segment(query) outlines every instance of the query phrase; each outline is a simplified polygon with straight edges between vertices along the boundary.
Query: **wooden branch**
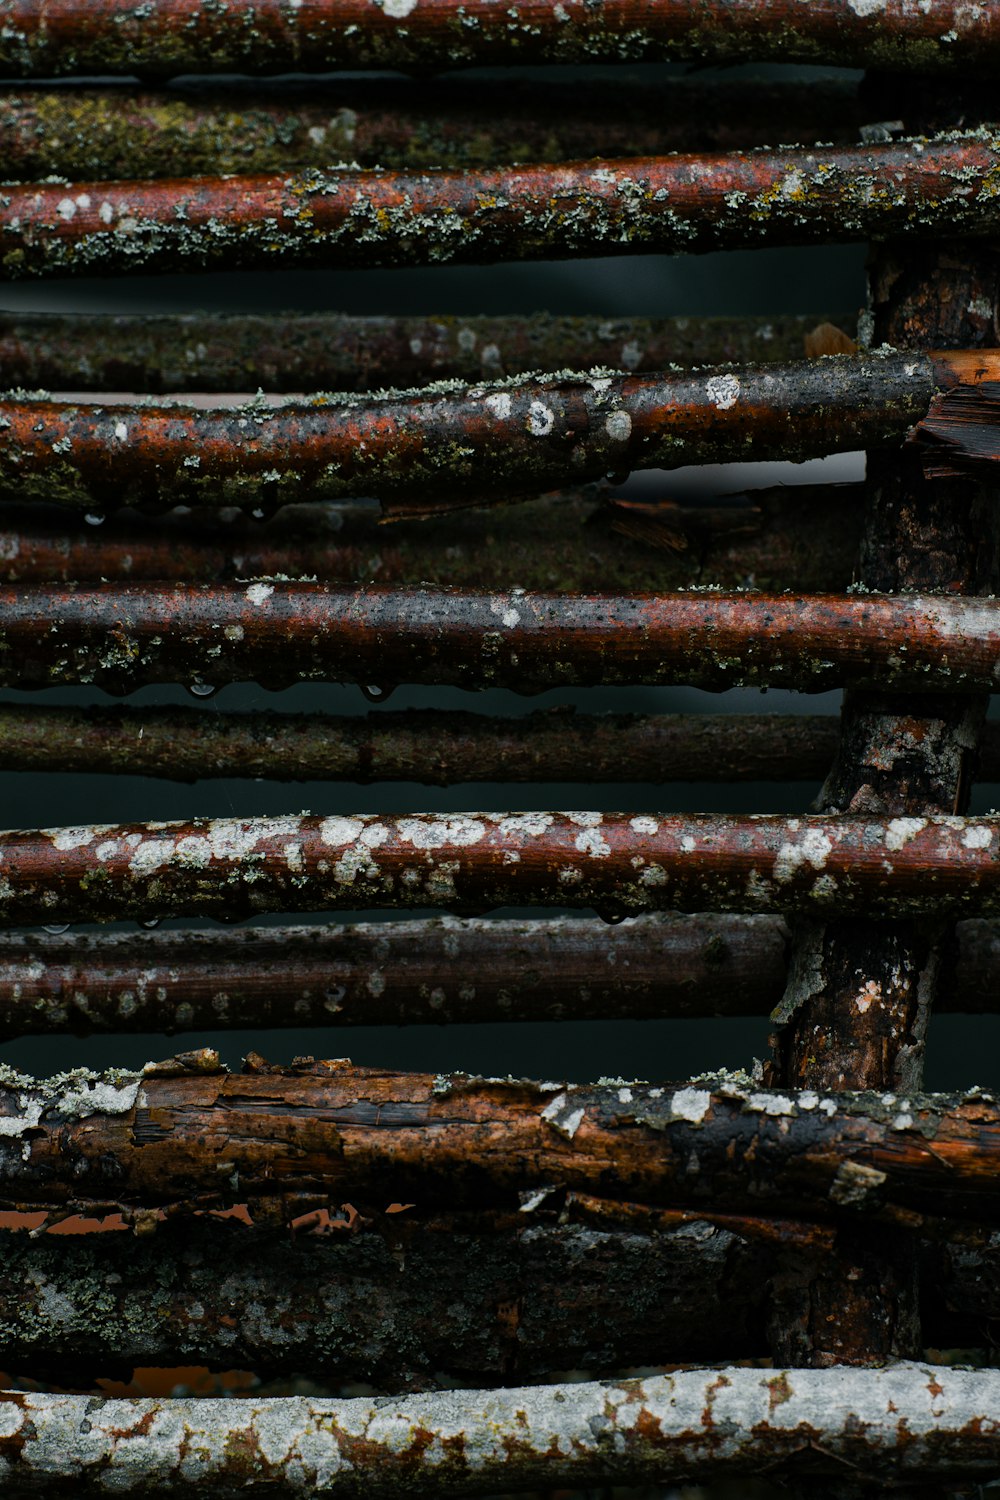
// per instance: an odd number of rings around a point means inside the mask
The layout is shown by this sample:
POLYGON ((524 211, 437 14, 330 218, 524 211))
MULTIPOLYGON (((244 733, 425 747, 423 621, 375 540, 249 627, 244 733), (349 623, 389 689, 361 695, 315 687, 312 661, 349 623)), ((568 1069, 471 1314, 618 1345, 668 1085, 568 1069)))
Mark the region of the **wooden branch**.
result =
POLYGON ((351 1233, 346 1218, 327 1236, 278 1234, 228 1222, 161 1224, 152 1235, 0 1235, 6 1272, 0 1290, 0 1328, 7 1371, 91 1387, 97 1377, 130 1377, 133 1366, 197 1364, 254 1371, 269 1380, 284 1375, 317 1376, 330 1385, 362 1379, 386 1390, 413 1389, 458 1381, 509 1384, 578 1368, 601 1370, 691 1360, 760 1357, 765 1349, 761 1309, 767 1267, 756 1242, 684 1213, 665 1211, 666 1226, 619 1230, 555 1223, 555 1214, 453 1215, 428 1222, 397 1212, 351 1233), (615 1319, 607 1318, 609 1294, 615 1298, 615 1319))
MULTIPOLYGON (((289 927, 220 932, 201 930, 101 934, 0 933, 0 1038, 27 1034, 129 1032, 169 1034, 183 1030, 574 1020, 767 1015, 780 1001, 786 978, 787 926, 779 917, 652 913, 611 926, 599 919, 469 920, 442 918, 394 924, 289 927)), ((999 1007, 1000 923, 969 919, 958 926, 957 960, 942 974, 939 1011, 993 1015, 999 1007)))
MULTIPOLYGON (((93 179, 160 178, 286 170, 348 161, 363 167, 467 169, 504 163, 654 155, 671 151, 719 151, 795 141, 852 144, 873 114, 859 99, 854 81, 811 80, 808 84, 674 78, 654 86, 612 80, 536 83, 517 78, 466 80, 440 75, 432 80, 371 79, 297 83, 256 78, 239 81, 191 80, 155 91, 126 86, 5 87, 0 93, 0 130, 4 143, 6 177, 24 182, 56 175, 93 179)), ((989 97, 966 118, 988 118, 989 97)))
POLYGON ((238 920, 263 911, 389 908, 440 908, 473 911, 528 904, 594 907, 609 920, 648 910, 768 912, 847 916, 863 912, 878 920, 927 912, 988 916, 1000 913, 1000 817, 879 820, 851 817, 631 816, 625 813, 518 813, 310 816, 91 826, 0 833, 0 923, 8 925, 79 920, 155 919, 186 914, 238 920))
POLYGON ((649 156, 452 171, 382 171, 330 166, 295 173, 6 185, 0 195, 0 243, 7 278, 321 265, 326 266, 399 266, 644 253, 685 253, 751 246, 851 242, 869 237, 995 236, 1000 220, 992 185, 1000 162, 998 139, 985 130, 962 135, 950 132, 924 139, 857 146, 791 147, 721 155, 649 156))
POLYGON ((182 1215, 245 1204, 256 1222, 286 1222, 311 1209, 347 1202, 380 1214, 391 1201, 414 1203, 420 1213, 455 1207, 511 1210, 543 1190, 566 1189, 605 1198, 733 1215, 860 1222, 869 1215, 919 1232, 925 1215, 989 1226, 999 1223, 1000 1108, 988 1094, 899 1096, 773 1093, 739 1074, 655 1087, 613 1081, 581 1086, 381 1072, 340 1061, 273 1068, 251 1054, 244 1075, 226 1075, 214 1053, 199 1052, 147 1067, 145 1073, 71 1074, 40 1082, 6 1070, 0 1081, 5 1144, 0 1160, 0 1204, 12 1211, 45 1208, 128 1213, 143 1223, 153 1207, 182 1215))
POLYGON ((911 1478, 988 1480, 996 1472, 1000 1451, 995 1418, 1000 1382, 997 1372, 905 1363, 880 1370, 841 1372, 735 1368, 679 1370, 670 1375, 482 1391, 446 1391, 388 1399, 367 1397, 333 1401, 308 1398, 118 1399, 8 1392, 2 1394, 5 1435, 0 1444, 8 1494, 106 1494, 109 1472, 119 1493, 148 1493, 151 1483, 174 1494, 203 1493, 207 1484, 233 1494, 249 1485, 283 1495, 302 1493, 395 1500, 404 1493, 462 1496, 583 1485, 697 1482, 760 1473, 773 1480, 857 1471, 884 1485, 911 1478))
POLYGON ((564 20, 546 0, 524 0, 514 17, 484 0, 439 0, 396 15, 358 0, 325 0, 290 11, 273 0, 238 0, 220 17, 211 7, 168 0, 151 17, 137 0, 118 0, 114 7, 52 0, 42 17, 31 0, 8 0, 0 61, 7 77, 139 75, 143 78, 212 73, 368 70, 440 71, 461 66, 575 62, 780 60, 921 71, 988 72, 1000 50, 1000 24, 991 6, 971 10, 958 0, 931 0, 916 10, 905 0, 892 0, 873 11, 859 11, 846 0, 811 0, 806 6, 787 0, 705 0, 692 27, 690 0, 662 0, 652 9, 640 0, 606 0, 587 6, 570 3, 564 20))
POLYGON ((775 365, 650 375, 577 375, 367 397, 335 396, 240 407, 74 403, 12 396, 0 400, 0 493, 17 500, 55 502, 87 511, 180 503, 274 509, 285 503, 376 495, 391 516, 424 515, 606 477, 606 473, 736 459, 802 459, 884 443, 895 446, 925 413, 936 390, 956 381, 946 357, 879 353, 775 365))
POLYGON ((6 388, 172 393, 218 391, 375 391, 452 379, 472 383, 540 371, 610 367, 624 372, 710 364, 795 361, 808 354, 807 343, 819 328, 832 327, 830 353, 852 352, 857 314, 819 314, 783 317, 597 318, 550 315, 365 317, 331 313, 248 315, 91 315, 16 311, 0 314, 0 384, 6 388))
POLYGON ((561 686, 637 683, 723 689, 738 685, 787 687, 816 692, 843 685, 961 694, 993 691, 1000 662, 1000 603, 935 595, 812 595, 700 592, 654 595, 564 595, 509 590, 485 593, 380 588, 341 590, 309 582, 260 581, 232 586, 136 585, 0 587, 0 686, 26 688, 85 682, 122 694, 149 682, 178 681, 204 688, 249 680, 275 690, 305 680, 356 682, 381 699, 398 683, 429 683, 479 689, 494 685, 527 694, 561 686))
POLYGON ((315 577, 324 582, 494 588, 508 578, 532 590, 652 592, 698 584, 740 587, 750 578, 762 589, 843 590, 850 582, 860 523, 863 487, 837 484, 756 490, 743 497, 720 497, 719 505, 695 506, 610 499, 607 487, 589 486, 482 512, 465 510, 387 529, 369 507, 287 506, 266 521, 210 510, 151 517, 119 512, 95 528, 78 512, 55 506, 0 504, 0 580, 12 583, 165 580, 189 583, 265 577, 315 577))

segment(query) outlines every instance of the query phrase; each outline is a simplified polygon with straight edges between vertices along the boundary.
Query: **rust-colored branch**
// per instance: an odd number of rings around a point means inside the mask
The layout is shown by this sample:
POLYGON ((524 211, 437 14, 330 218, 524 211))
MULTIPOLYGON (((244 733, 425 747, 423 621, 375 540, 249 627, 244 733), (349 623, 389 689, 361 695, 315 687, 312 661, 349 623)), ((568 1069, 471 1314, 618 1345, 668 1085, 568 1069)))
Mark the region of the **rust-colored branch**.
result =
POLYGON ((690 0, 660 0, 654 8, 640 0, 570 1, 559 14, 547 0, 524 0, 511 10, 480 0, 430 0, 389 11, 360 0, 308 0, 294 8, 273 0, 236 0, 221 14, 203 0, 165 0, 151 15, 138 0, 82 5, 72 0, 50 0, 42 13, 31 0, 6 0, 0 67, 10 77, 107 76, 169 77, 179 74, 259 72, 276 73, 362 69, 440 70, 469 65, 676 60, 728 62, 761 59, 938 71, 988 72, 1000 51, 1000 21, 990 5, 971 8, 957 0, 930 0, 916 9, 905 0, 890 0, 871 10, 840 0, 704 0, 693 26, 690 0))
POLYGON ((216 1053, 188 1053, 137 1073, 88 1074, 85 1069, 40 1082, 8 1070, 0 1078, 0 1101, 7 1144, 0 1160, 0 1205, 17 1210, 44 1208, 139 1212, 166 1206, 174 1215, 246 1204, 255 1221, 286 1221, 310 1209, 347 1202, 379 1214, 392 1202, 415 1203, 420 1214, 439 1208, 516 1210, 541 1192, 567 1190, 654 1206, 857 1224, 869 1215, 900 1218, 917 1231, 925 1214, 989 1226, 999 1222, 1000 1111, 993 1097, 976 1090, 966 1096, 776 1093, 739 1074, 659 1086, 615 1080, 580 1086, 356 1069, 345 1060, 272 1068, 252 1054, 241 1076, 220 1070, 216 1053))
MULTIPOLYGON (((778 1004, 785 985, 788 931, 781 917, 663 913, 640 916, 615 925, 587 917, 522 921, 442 918, 395 923, 287 927, 230 931, 194 930, 111 934, 0 932, 0 1038, 29 1034, 170 1033, 210 1029, 627 1019, 765 1015, 778 1004)), ((996 1014, 1000 968, 1000 924, 985 919, 959 923, 957 963, 941 977, 940 1012, 996 1014)))
POLYGON ((355 681, 380 696, 395 684, 421 682, 469 687, 504 686, 525 694, 559 686, 614 683, 687 684, 716 690, 737 685, 786 686, 814 692, 842 685, 905 688, 949 694, 994 690, 1000 659, 1000 602, 929 595, 776 595, 695 591, 671 595, 581 595, 380 589, 354 591, 277 580, 213 587, 158 584, 33 588, 0 587, 0 685, 43 688, 62 683, 91 683, 119 693, 162 680, 209 685, 252 680, 275 690, 301 680, 355 681))
POLYGON ((873 236, 996 235, 1000 219, 993 185, 1000 161, 998 139, 985 131, 854 147, 783 148, 722 155, 689 154, 455 171, 400 172, 331 167, 286 174, 9 185, 0 190, 0 270, 8 278, 305 265, 385 266, 609 255, 631 252, 679 253, 753 246, 855 241, 873 236))
MULTIPOLYGON (((467 169, 504 163, 654 155, 671 151, 720 151, 796 141, 852 144, 874 113, 859 100, 855 83, 838 80, 798 84, 675 79, 656 84, 546 80, 543 85, 516 78, 464 80, 445 76, 432 81, 328 80, 322 85, 258 80, 226 83, 195 81, 155 92, 127 87, 0 88, 0 131, 4 144, 3 175, 24 182, 54 175, 92 180, 278 171, 296 167, 326 168, 338 160, 364 167, 467 169)), ((967 112, 967 118, 988 118, 988 104, 967 112)))
POLYGON ((238 919, 261 911, 386 908, 484 909, 525 903, 593 907, 610 917, 663 909, 891 916, 937 913, 1000 914, 1000 818, 991 817, 879 820, 860 817, 685 816, 534 812, 508 813, 273 817, 15 831, 0 835, 0 921, 8 925, 77 920, 149 919, 191 914, 238 919))
POLYGON ((711 506, 616 500, 601 485, 522 501, 516 506, 452 512, 411 526, 384 527, 370 506, 287 505, 267 521, 215 509, 153 517, 119 512, 95 528, 78 512, 55 506, 0 504, 0 581, 19 584, 149 580, 213 583, 242 578, 313 577, 324 583, 427 585, 492 588, 509 579, 530 590, 650 592, 699 584, 741 587, 750 579, 761 589, 845 590, 852 577, 863 498, 861 485, 781 487, 723 499, 711 506))
POLYGON ((568 375, 467 388, 291 399, 277 406, 255 401, 244 407, 71 403, 10 395, 0 401, 0 493, 9 499, 54 501, 89 511, 136 505, 191 504, 275 508, 283 503, 377 495, 392 515, 421 515, 596 479, 615 472, 737 459, 799 459, 882 444, 896 445, 927 410, 935 391, 957 379, 945 356, 880 353, 792 363, 645 375, 568 375))
MULTIPOLYGON (((31 1033, 172 1032, 204 1029, 461 1023, 765 1014, 779 1001, 784 981, 787 930, 779 917, 680 916, 667 911, 613 924, 586 917, 526 921, 440 918, 399 923, 309 926, 217 932, 211 930, 100 934, 0 933, 0 1038, 31 1033)), ((1000 965, 994 923, 970 924, 980 935, 979 989, 967 999, 968 982, 960 971, 955 1006, 994 1010, 993 977, 1000 965)))
POLYGON ((0 1332, 8 1371, 90 1387, 98 1376, 130 1376, 133 1366, 201 1364, 251 1370, 272 1379, 279 1375, 318 1376, 329 1386, 360 1379, 393 1391, 462 1380, 505 1384, 566 1371, 761 1356, 765 1349, 761 1311, 766 1263, 757 1244, 691 1215, 664 1213, 678 1224, 622 1230, 614 1226, 615 1204, 606 1205, 611 1228, 558 1222, 545 1203, 536 1211, 498 1216, 457 1213, 430 1221, 412 1212, 376 1216, 364 1230, 339 1219, 330 1235, 276 1233, 229 1222, 161 1224, 153 1235, 34 1237, 7 1231, 0 1239, 6 1273, 0 1285, 0 1332), (608 1319, 608 1295, 614 1297, 615 1317, 608 1319))
POLYGON ((827 324, 840 332, 842 348, 832 345, 823 352, 847 352, 856 332, 857 314, 820 314, 782 317, 598 318, 549 315, 361 317, 335 313, 252 315, 106 315, 0 312, 0 384, 7 388, 165 393, 255 391, 281 392, 378 390, 449 379, 473 382, 542 371, 604 367, 626 371, 712 364, 794 361, 807 354, 806 340, 827 324))

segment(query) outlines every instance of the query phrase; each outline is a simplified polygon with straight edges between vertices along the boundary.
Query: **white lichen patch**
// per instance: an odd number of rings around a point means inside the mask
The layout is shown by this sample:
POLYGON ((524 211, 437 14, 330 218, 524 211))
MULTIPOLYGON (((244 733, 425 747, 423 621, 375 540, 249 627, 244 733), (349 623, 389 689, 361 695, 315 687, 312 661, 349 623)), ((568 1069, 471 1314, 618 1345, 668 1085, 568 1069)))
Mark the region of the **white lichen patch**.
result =
POLYGON ((700 1123, 705 1117, 711 1106, 712 1096, 710 1091, 688 1087, 673 1092, 669 1102, 668 1109, 672 1118, 685 1120, 694 1123, 700 1123))
POLYGON ((962 836, 962 843, 965 848, 971 850, 984 850, 990 847, 994 836, 993 832, 988 826, 981 824, 973 824, 964 830, 962 836))
POLYGON ((732 374, 723 374, 709 377, 706 384, 706 393, 709 399, 718 410, 724 411, 733 407, 738 400, 741 392, 741 386, 738 377, 732 374))
POLYGON ((260 582, 256 582, 248 586, 246 593, 246 598, 249 604, 255 607, 260 607, 274 594, 274 585, 260 582))
POLYGON ((915 817, 898 817, 890 820, 887 826, 886 837, 886 847, 894 852, 898 852, 910 841, 922 833, 927 826, 927 819, 915 817))
POLYGON ((608 413, 605 419, 605 429, 610 439, 616 442, 626 442, 632 434, 632 420, 630 414, 623 409, 608 413))
MULTIPOLYGON (((807 827, 800 837, 783 841, 776 856, 773 871, 773 878, 778 884, 788 882, 804 864, 817 871, 822 871, 833 848, 832 840, 822 828, 807 827)), ((789 831, 795 830, 795 820, 789 820, 789 831)))
POLYGON ((566 1139, 572 1140, 577 1132, 585 1116, 585 1108, 574 1104, 566 1092, 561 1092, 553 1098, 541 1113, 541 1118, 566 1139))
POLYGON ((437 816, 427 815, 422 817, 402 818, 398 824, 398 835, 401 841, 409 843, 420 850, 435 850, 447 845, 468 847, 481 841, 487 834, 487 824, 478 818, 468 815, 437 816))
POLYGON ((555 422, 555 415, 552 409, 539 400, 534 400, 530 404, 526 421, 527 430, 532 436, 541 437, 548 436, 552 432, 555 422))

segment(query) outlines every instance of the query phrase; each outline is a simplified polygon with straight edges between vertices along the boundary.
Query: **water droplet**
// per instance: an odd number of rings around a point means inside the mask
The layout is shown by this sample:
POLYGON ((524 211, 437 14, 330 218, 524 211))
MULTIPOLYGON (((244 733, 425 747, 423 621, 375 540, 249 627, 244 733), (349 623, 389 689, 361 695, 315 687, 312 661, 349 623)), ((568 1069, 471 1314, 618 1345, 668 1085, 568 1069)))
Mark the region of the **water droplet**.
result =
POLYGON ((606 472, 606 479, 612 484, 618 486, 623 485, 630 479, 632 470, 628 469, 622 470, 610 470, 606 472))
POLYGON ((264 520, 267 514, 264 508, 260 507, 256 507, 251 510, 251 516, 255 519, 260 520, 264 520))
POLYGON ((198 681, 188 684, 188 691, 197 698, 202 699, 208 698, 214 695, 217 690, 217 686, 213 684, 208 684, 198 681))
POLYGON ((597 914, 600 920, 609 925, 619 925, 628 919, 628 913, 624 911, 613 909, 597 909, 597 914))
POLYGON ((107 518, 103 512, 87 512, 84 516, 85 523, 94 527, 102 526, 107 518))
POLYGON ((361 692, 369 701, 377 703, 383 702, 389 698, 395 689, 393 686, 384 686, 368 684, 359 684, 361 692))
POLYGON ((156 917, 151 918, 138 919, 138 926, 144 930, 155 930, 160 924, 162 918, 156 917))
POLYGON ((44 931, 49 934, 55 936, 61 935, 67 932, 70 927, 70 923, 63 923, 61 924, 44 924, 44 931))

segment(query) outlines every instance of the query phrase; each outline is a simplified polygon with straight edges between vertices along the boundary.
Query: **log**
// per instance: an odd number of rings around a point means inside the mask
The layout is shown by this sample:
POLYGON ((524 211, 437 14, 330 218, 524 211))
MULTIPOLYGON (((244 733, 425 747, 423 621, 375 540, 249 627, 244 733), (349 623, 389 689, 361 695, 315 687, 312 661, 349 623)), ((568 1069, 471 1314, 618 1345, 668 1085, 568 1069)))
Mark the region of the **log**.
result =
POLYGON ((138 0, 119 0, 112 6, 51 0, 42 14, 30 0, 7 0, 0 64, 10 77, 110 76, 169 78, 178 74, 328 72, 339 69, 437 71, 466 66, 581 62, 696 61, 730 62, 768 59, 803 63, 954 73, 988 73, 1000 51, 1000 22, 990 6, 971 9, 959 0, 929 0, 916 10, 905 0, 890 0, 875 10, 859 10, 847 0, 811 0, 806 6, 787 0, 705 0, 692 26, 690 0, 662 0, 652 9, 641 0, 605 0, 589 6, 570 0, 563 19, 546 0, 523 0, 513 16, 485 0, 442 0, 396 13, 356 0, 315 0, 291 11, 274 0, 238 0, 220 17, 213 9, 169 0, 150 15, 138 0))
POLYGON ((882 352, 778 365, 648 375, 575 375, 366 397, 345 395, 206 409, 178 404, 74 403, 9 395, 0 401, 0 496, 24 502, 45 501, 97 513, 128 505, 168 508, 179 503, 273 511, 284 503, 377 496, 391 516, 421 516, 518 497, 636 469, 764 458, 797 460, 899 441, 926 413, 935 391, 972 372, 956 371, 948 354, 903 356, 882 352))
POLYGON ((330 1235, 279 1234, 226 1221, 161 1224, 155 1233, 51 1236, 8 1231, 0 1237, 5 1273, 0 1290, 0 1323, 7 1370, 92 1388, 97 1378, 130 1378, 133 1367, 205 1364, 216 1370, 245 1369, 265 1377, 308 1376, 331 1386, 351 1381, 369 1381, 383 1390, 417 1389, 457 1382, 514 1383, 576 1369, 604 1370, 672 1362, 760 1357, 765 1351, 761 1309, 767 1268, 757 1242, 678 1211, 664 1228, 597 1229, 540 1212, 499 1217, 456 1214, 425 1222, 398 1212, 351 1233, 344 1218, 330 1235))
POLYGON ((902 1479, 985 1480, 993 1478, 1000 1456, 995 1410, 1000 1393, 998 1372, 912 1363, 879 1370, 813 1371, 736 1368, 679 1370, 669 1375, 482 1391, 442 1391, 395 1398, 198 1398, 118 1399, 5 1391, 1 1397, 5 1435, 0 1441, 5 1494, 106 1494, 110 1474, 117 1493, 204 1494, 206 1485, 228 1497, 251 1487, 267 1495, 315 1494, 395 1500, 404 1495, 464 1496, 571 1485, 661 1484, 766 1475, 768 1481, 842 1475, 845 1465, 889 1486, 902 1479))
MULTIPOLYGON (((5 87, 0 93, 0 120, 6 177, 23 181, 57 176, 96 179, 154 178, 273 171, 350 161, 362 167, 467 169, 503 163, 649 155, 671 151, 714 151, 795 141, 852 144, 879 104, 863 105, 854 82, 813 80, 806 85, 676 78, 653 86, 613 80, 535 83, 518 78, 464 80, 446 76, 432 80, 328 80, 323 84, 255 79, 223 82, 192 79, 156 90, 119 86, 5 87)), ((989 118, 990 96, 969 109, 967 118, 989 118)), ((912 96, 898 113, 914 115, 912 96)))
POLYGON ((658 817, 599 812, 301 816, 72 827, 0 833, 0 925, 134 919, 145 921, 192 914, 234 921, 265 911, 437 908, 480 912, 503 906, 548 905, 594 908, 610 922, 643 911, 671 910, 851 916, 862 911, 878 921, 928 912, 988 916, 1000 914, 1000 817, 897 819, 703 815, 658 817))
POLYGON ((1000 161, 998 139, 985 130, 910 141, 705 155, 648 156, 451 171, 400 171, 329 167, 292 173, 6 185, 0 193, 0 270, 5 278, 320 266, 394 266, 602 256, 629 253, 685 253, 762 246, 852 242, 872 237, 996 236, 1000 222, 993 185, 1000 161))
POLYGON ((0 1206, 13 1211, 123 1212, 142 1229, 160 1207, 179 1217, 246 1204, 255 1223, 286 1223, 312 1210, 349 1202, 363 1213, 382 1213, 390 1202, 412 1203, 420 1215, 452 1208, 510 1210, 567 1191, 666 1208, 822 1222, 903 1224, 911 1234, 944 1217, 946 1233, 959 1221, 990 1228, 1000 1223, 1000 1107, 978 1088, 961 1096, 775 1093, 737 1073, 660 1086, 611 1080, 581 1086, 357 1069, 347 1059, 274 1068, 252 1053, 242 1075, 228 1075, 210 1051, 183 1054, 139 1073, 78 1071, 41 1081, 7 1070, 0 1077, 0 1206))
POLYGON ((231 392, 376 391, 390 387, 411 387, 443 379, 476 382, 538 371, 606 367, 628 371, 711 364, 794 361, 807 353, 806 341, 819 328, 834 327, 841 346, 825 352, 849 352, 856 330, 857 314, 820 314, 780 317, 595 318, 550 315, 365 317, 334 313, 130 315, 97 315, 0 311, 0 380, 5 388, 146 392, 150 393, 231 392))
POLYGON ((168 584, 0 587, 0 686, 29 688, 88 683, 118 694, 151 682, 187 682, 199 697, 228 682, 254 681, 272 690, 311 680, 358 683, 378 702, 400 683, 507 688, 525 695, 557 687, 613 684, 688 685, 717 691, 735 686, 786 687, 815 693, 844 685, 961 694, 993 691, 1000 666, 1000 602, 935 595, 796 595, 692 590, 676 594, 574 595, 507 590, 482 593, 375 587, 352 590, 281 579, 223 586, 168 584))
POLYGON ((860 485, 834 484, 753 491, 743 497, 720 497, 718 505, 695 506, 611 499, 605 486, 589 486, 482 512, 465 510, 422 521, 419 526, 384 527, 369 506, 288 505, 267 521, 217 509, 155 517, 120 512, 94 527, 80 513, 56 506, 0 504, 0 579, 9 583, 133 581, 219 582, 241 578, 315 577, 324 582, 493 588, 504 577, 535 590, 651 592, 703 583, 740 588, 751 578, 763 589, 837 590, 850 583, 862 502, 860 485))

